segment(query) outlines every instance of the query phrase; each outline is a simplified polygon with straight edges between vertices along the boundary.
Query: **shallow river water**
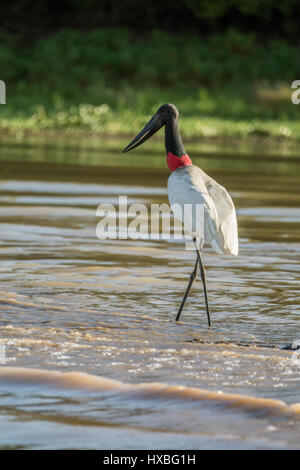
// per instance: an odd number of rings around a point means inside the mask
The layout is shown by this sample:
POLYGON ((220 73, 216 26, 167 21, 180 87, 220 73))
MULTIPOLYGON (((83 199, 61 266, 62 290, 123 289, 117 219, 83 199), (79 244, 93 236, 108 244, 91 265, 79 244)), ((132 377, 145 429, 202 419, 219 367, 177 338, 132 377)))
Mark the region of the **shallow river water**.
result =
POLYGON ((205 247, 204 254, 213 329, 208 329, 200 279, 195 282, 180 321, 175 323, 175 316, 194 264, 194 251, 184 250, 184 244, 173 240, 99 240, 96 235, 97 205, 104 203, 117 203, 119 195, 128 195, 128 204, 137 202, 146 204, 167 202, 166 183, 168 175, 163 151, 121 156, 110 149, 103 154, 99 151, 47 146, 1 145, 0 156, 0 344, 2 355, 0 370, 0 448, 110 449, 201 448, 300 448, 300 352, 283 348, 300 339, 299 323, 300 307, 300 158, 281 155, 269 156, 261 150, 254 155, 196 152, 191 160, 230 191, 237 209, 240 249, 239 257, 215 254, 210 247, 205 247))

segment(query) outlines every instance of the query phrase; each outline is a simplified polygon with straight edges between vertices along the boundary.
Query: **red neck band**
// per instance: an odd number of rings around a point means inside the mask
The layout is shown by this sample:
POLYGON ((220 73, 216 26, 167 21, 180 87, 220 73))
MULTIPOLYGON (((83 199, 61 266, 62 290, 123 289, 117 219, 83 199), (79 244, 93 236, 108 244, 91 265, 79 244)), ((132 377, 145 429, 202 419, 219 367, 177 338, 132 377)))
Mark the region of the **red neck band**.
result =
POLYGON ((174 155, 170 152, 168 152, 167 157, 167 163, 170 170, 170 171, 174 171, 177 168, 183 166, 192 165, 192 161, 191 160, 187 154, 181 157, 174 155))

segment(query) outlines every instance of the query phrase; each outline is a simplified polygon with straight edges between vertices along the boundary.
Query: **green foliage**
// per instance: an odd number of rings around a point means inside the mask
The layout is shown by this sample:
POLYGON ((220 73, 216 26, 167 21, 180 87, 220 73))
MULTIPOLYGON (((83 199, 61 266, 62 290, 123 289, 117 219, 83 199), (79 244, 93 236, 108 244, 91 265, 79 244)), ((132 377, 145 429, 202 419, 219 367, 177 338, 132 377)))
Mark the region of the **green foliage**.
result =
POLYGON ((0 43, 0 53, 2 78, 13 83, 25 80, 29 86, 42 83, 47 89, 59 91, 61 87, 71 96, 75 94, 74 85, 78 90, 83 90, 96 83, 109 83, 118 86, 125 82, 133 85, 156 84, 163 86, 176 86, 181 82, 192 85, 220 86, 225 82, 248 82, 264 79, 280 81, 291 80, 300 75, 299 48, 281 40, 271 39, 268 44, 260 45, 253 33, 243 33, 231 28, 224 34, 212 35, 205 39, 199 36, 189 35, 171 35, 161 31, 155 31, 146 39, 136 40, 132 33, 124 29, 102 29, 86 33, 68 30, 60 32, 48 38, 39 39, 32 47, 18 46, 11 41, 7 40, 0 43), (65 85, 68 80, 69 90, 65 85))
POLYGON ((299 120, 300 106, 291 105, 291 82, 300 77, 300 66, 297 47, 279 39, 270 39, 267 44, 260 45, 254 33, 242 33, 235 29, 230 29, 224 34, 214 34, 206 38, 193 35, 173 35, 160 31, 153 31, 149 36, 139 40, 127 29, 99 29, 88 33, 66 30, 49 37, 40 39, 29 47, 5 37, 0 42, 1 79, 7 83, 7 105, 1 107, 0 124, 4 127, 14 126, 18 128, 43 129, 47 128, 78 129, 115 134, 125 132, 134 132, 156 108, 165 102, 174 102, 185 117, 183 129, 187 135, 278 135, 286 137, 298 136, 298 127, 293 123, 299 120), (271 120, 279 121, 272 125, 271 120))
POLYGON ((87 34, 68 30, 60 32, 48 38, 40 39, 32 47, 16 45, 11 39, 0 42, 1 76, 17 94, 26 89, 32 94, 36 88, 45 96, 59 95, 66 100, 81 103, 85 95, 90 99, 94 99, 102 86, 119 87, 128 85, 132 87, 159 86, 166 89, 171 86, 199 87, 203 86, 218 89, 226 84, 228 88, 237 86, 247 88, 256 81, 282 82, 289 83, 300 75, 300 62, 298 58, 298 48, 281 40, 272 40, 262 46, 257 43, 255 35, 251 33, 242 33, 234 29, 229 29, 226 34, 212 35, 205 39, 199 36, 188 35, 184 36, 172 35, 156 30, 146 39, 136 40, 132 33, 123 29, 100 29, 87 34))

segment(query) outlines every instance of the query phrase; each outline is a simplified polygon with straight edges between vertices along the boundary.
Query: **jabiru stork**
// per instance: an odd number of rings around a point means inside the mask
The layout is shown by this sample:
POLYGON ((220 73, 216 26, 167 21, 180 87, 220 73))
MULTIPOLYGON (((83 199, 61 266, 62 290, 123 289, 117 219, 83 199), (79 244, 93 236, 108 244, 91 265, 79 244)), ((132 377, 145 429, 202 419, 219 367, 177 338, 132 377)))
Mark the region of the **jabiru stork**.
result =
POLYGON ((206 284, 206 274, 201 255, 204 242, 209 243, 218 254, 227 254, 238 255, 238 233, 235 207, 230 196, 224 187, 219 184, 198 167, 194 165, 185 150, 181 139, 179 127, 179 112, 174 104, 164 104, 159 109, 141 131, 122 152, 125 153, 137 147, 147 140, 161 128, 165 125, 165 145, 167 156, 167 164, 171 172, 168 181, 168 196, 170 205, 177 204, 181 206, 187 204, 191 205, 200 204, 204 207, 204 238, 199 239, 193 222, 187 227, 192 234, 196 252, 196 262, 176 317, 176 321, 178 321, 194 280, 197 274, 199 265, 204 294, 208 324, 210 328, 211 323, 206 284))

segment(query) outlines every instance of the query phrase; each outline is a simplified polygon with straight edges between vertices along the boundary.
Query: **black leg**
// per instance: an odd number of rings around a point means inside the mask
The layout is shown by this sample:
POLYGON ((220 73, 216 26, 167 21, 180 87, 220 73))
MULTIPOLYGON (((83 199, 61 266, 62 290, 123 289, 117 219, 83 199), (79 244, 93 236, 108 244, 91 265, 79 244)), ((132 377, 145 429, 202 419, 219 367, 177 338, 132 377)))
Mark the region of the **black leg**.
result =
POLYGON ((182 301, 180 306, 176 317, 176 321, 179 321, 180 315, 181 313, 187 298, 192 285, 195 278, 197 274, 199 259, 197 255, 195 266, 193 271, 190 276, 189 284, 188 285, 182 301))
POLYGON ((194 240, 196 248, 197 256, 197 260, 199 261, 200 267, 200 272, 203 285, 205 299, 207 316, 208 324, 209 327, 211 327, 210 312, 208 302, 207 292, 206 283, 206 274, 202 260, 201 255, 201 248, 198 247, 196 240, 194 240))

